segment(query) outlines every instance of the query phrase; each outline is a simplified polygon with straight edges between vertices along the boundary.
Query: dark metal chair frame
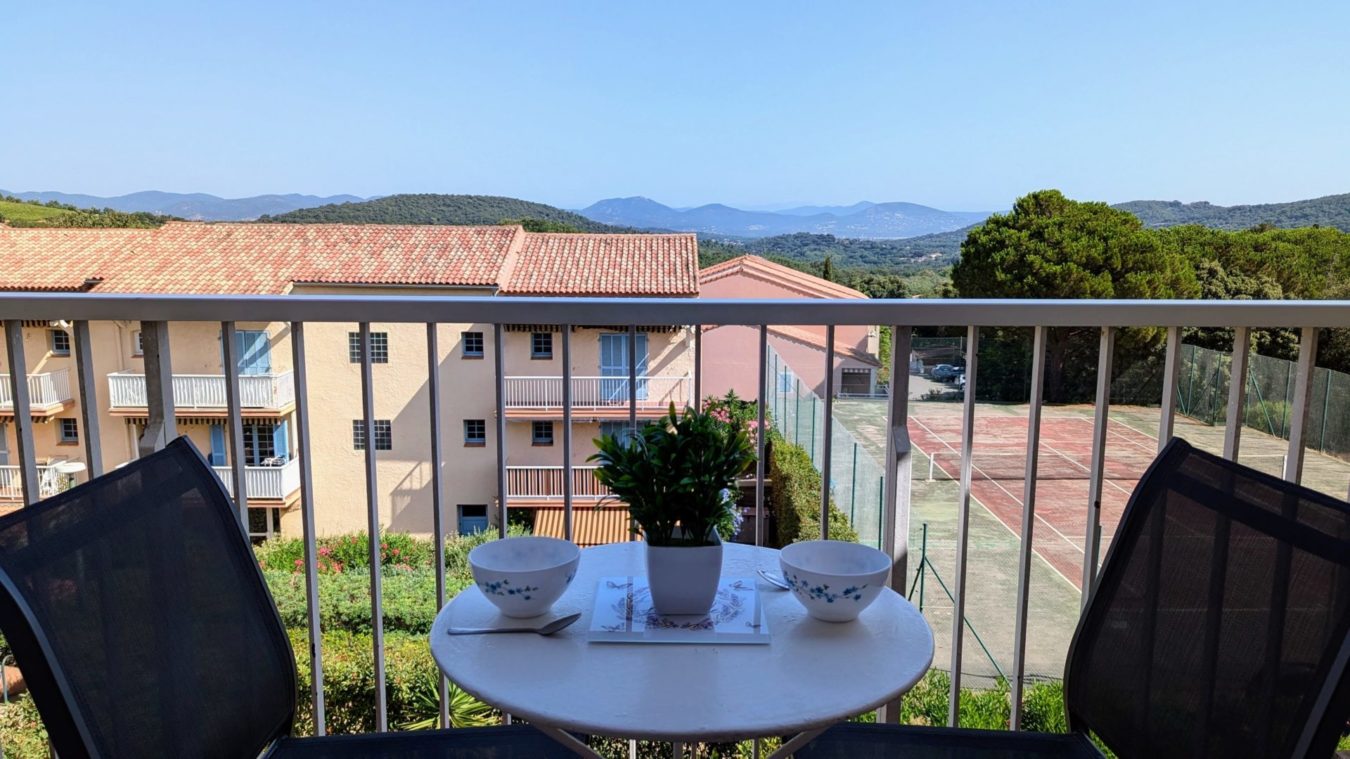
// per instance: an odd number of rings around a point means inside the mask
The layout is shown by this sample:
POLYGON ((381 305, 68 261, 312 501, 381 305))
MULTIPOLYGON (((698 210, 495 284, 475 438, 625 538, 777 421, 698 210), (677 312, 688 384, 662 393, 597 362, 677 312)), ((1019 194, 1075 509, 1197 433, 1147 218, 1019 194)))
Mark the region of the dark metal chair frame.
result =
MULTIPOLYGON (((1204 746, 1149 745, 1147 739, 1121 728, 1120 711, 1110 698, 1094 698, 1104 687, 1101 661, 1094 661, 1094 651, 1118 609, 1112 606, 1127 583, 1139 581, 1129 576, 1131 555, 1143 540, 1151 562, 1146 580, 1148 587, 1159 588, 1167 497, 1170 491, 1215 513, 1214 554, 1207 578, 1209 598, 1203 629, 1191 628, 1208 651, 1216 650, 1229 567, 1241 563, 1227 555, 1229 529, 1233 524, 1262 538, 1273 538, 1278 547, 1272 595, 1278 597, 1289 578, 1289 557, 1295 546, 1330 565, 1338 619, 1329 614, 1328 648, 1306 682, 1317 691, 1301 690, 1296 710, 1281 743, 1262 725, 1259 735, 1269 743, 1251 745, 1250 755, 1330 757, 1350 715, 1350 609, 1345 604, 1350 581, 1350 504, 1196 449, 1175 437, 1148 468, 1129 500, 1071 644, 1067 659, 1064 689, 1069 735, 887 725, 840 724, 797 753, 801 759, 900 755, 919 757, 962 757, 1101 756, 1087 735, 1092 734, 1119 756, 1205 756, 1215 752, 1204 746), (1295 520, 1301 503, 1314 508, 1330 524, 1331 536, 1295 520), (1189 463, 1226 483, 1226 488, 1203 482, 1184 471, 1189 463), (1254 505, 1249 499, 1257 492, 1275 496, 1279 511, 1254 505)), ((1285 612, 1283 606, 1266 614, 1274 642, 1266 642, 1266 675, 1277 669, 1285 612)), ((1236 728, 1210 719, 1215 707, 1212 692, 1193 726, 1202 744, 1207 731, 1236 728)), ((1158 605, 1156 597, 1144 612, 1154 633, 1146 641, 1147 650, 1153 652, 1158 605)), ((1280 695, 1270 689, 1251 698, 1265 697, 1266 709, 1280 695)), ((1147 704, 1150 694, 1147 685, 1142 698, 1131 698, 1132 705, 1147 704)), ((1217 676, 1222 665, 1211 660, 1209 671, 1217 676)))
MULTIPOLYGON (((242 579, 241 602, 232 611, 239 614, 263 643, 261 654, 282 669, 266 673, 290 688, 284 695, 264 694, 274 701, 259 709, 265 716, 257 725, 235 714, 228 731, 238 745, 173 744, 173 736, 196 732, 193 725, 163 725, 171 716, 145 709, 146 729, 172 736, 158 745, 165 755, 239 757, 345 757, 372 756, 424 759, 432 757, 474 757, 502 759, 522 757, 571 757, 572 753, 528 725, 299 738, 291 736, 297 699, 296 665, 287 634, 230 498, 198 450, 181 437, 159 451, 69 491, 0 518, 0 630, 13 648, 54 749, 63 759, 126 755, 137 742, 109 735, 107 720, 100 720, 77 685, 79 680, 57 653, 53 635, 60 633, 44 610, 48 601, 39 581, 29 582, 25 569, 41 571, 44 557, 58 562, 110 539, 111 526, 88 507, 89 500, 106 495, 106 503, 143 502, 146 509, 174 509, 171 519, 206 525, 207 538, 229 544, 210 547, 227 566, 222 572, 242 579), (160 477, 158 481, 185 486, 176 493, 137 492, 139 483, 155 481, 147 472, 155 466, 179 479, 160 477), (61 509, 71 509, 75 519, 63 518, 61 509), (181 497, 184 492, 192 496, 190 505, 181 497)), ((136 571, 153 572, 159 560, 115 547, 124 568, 131 561, 136 571)), ((103 639, 143 632, 144 621, 117 620, 123 624, 103 639)), ((118 723, 112 732, 131 734, 141 725, 118 723)), ((186 556, 192 547, 165 545, 165 552, 186 556)), ((200 724, 209 726, 215 714, 202 714, 200 724)), ((179 673, 171 672, 161 680, 171 683, 179 673)))

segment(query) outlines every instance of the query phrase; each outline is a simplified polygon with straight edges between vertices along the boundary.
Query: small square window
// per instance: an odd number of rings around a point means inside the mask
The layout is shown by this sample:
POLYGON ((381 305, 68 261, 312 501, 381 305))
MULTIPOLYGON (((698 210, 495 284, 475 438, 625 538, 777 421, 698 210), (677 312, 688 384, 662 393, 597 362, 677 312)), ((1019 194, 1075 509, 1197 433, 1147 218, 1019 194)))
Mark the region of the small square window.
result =
POLYGON ((533 445, 544 446, 552 446, 554 443, 554 423, 551 421, 534 421, 532 425, 532 441, 533 445))
POLYGON ((486 439, 486 422, 482 419, 466 419, 464 422, 464 445, 478 446, 485 445, 486 439))
POLYGON ((484 355, 484 341, 482 332, 469 332, 467 331, 462 333, 462 356, 468 358, 482 358, 484 355))
POLYGON ((487 505, 459 505, 458 526, 460 535, 467 536, 487 531, 489 527, 487 505))
MULTIPOLYGON (((375 450, 392 450, 392 428, 390 420, 374 420, 375 450)), ((363 420, 352 420, 353 450, 365 450, 365 433, 363 420)))
MULTIPOLYGON (((388 335, 384 332, 370 332, 370 351, 372 363, 387 364, 389 359, 388 342, 388 335)), ((349 332, 349 363, 360 363, 361 359, 360 332, 349 332)))
POLYGON ((50 336, 51 352, 55 355, 69 356, 71 351, 70 334, 64 330, 58 329, 53 329, 49 331, 50 336))
POLYGON ((140 356, 144 354, 142 335, 142 331, 138 330, 132 333, 133 355, 140 356))
POLYGON ((531 334, 531 359, 553 359, 553 338, 552 333, 544 332, 536 332, 531 334))
POLYGON ((79 439, 78 424, 78 420, 73 418, 64 418, 60 420, 59 435, 59 442, 64 443, 77 443, 79 439))

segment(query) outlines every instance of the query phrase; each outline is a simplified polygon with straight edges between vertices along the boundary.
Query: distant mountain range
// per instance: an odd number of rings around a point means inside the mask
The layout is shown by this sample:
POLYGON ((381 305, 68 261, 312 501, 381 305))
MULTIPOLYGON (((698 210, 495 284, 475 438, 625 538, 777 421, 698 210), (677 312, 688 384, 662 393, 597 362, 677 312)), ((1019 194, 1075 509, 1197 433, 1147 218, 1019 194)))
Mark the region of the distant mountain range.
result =
POLYGON ((280 214, 295 210, 335 203, 358 202, 364 199, 350 194, 324 197, 298 194, 268 195, 229 199, 202 193, 179 193, 147 191, 112 197, 107 197, 57 192, 13 192, 0 190, 0 194, 45 203, 53 201, 81 208, 99 209, 108 208, 125 212, 146 212, 194 220, 215 221, 250 220, 266 215, 280 214))
POLYGON ((748 211, 720 204, 712 204, 686 209, 676 209, 644 197, 604 199, 577 212, 596 222, 637 228, 696 232, 708 235, 755 238, 797 233, 828 234, 838 237, 873 239, 898 239, 955 230, 977 223, 988 216, 989 212, 951 212, 911 203, 897 202, 880 203, 862 202, 849 206, 806 206, 778 211, 748 211))
POLYGON ((1263 224, 1284 228, 1315 226, 1333 227, 1350 233, 1350 194, 1340 194, 1313 199, 1271 204, 1224 206, 1213 205, 1207 202, 1182 203, 1177 201, 1134 201, 1118 204, 1113 207, 1136 214, 1148 227, 1162 227, 1194 224, 1230 230, 1246 229, 1263 224))
POLYGON ((634 230, 600 223, 574 213, 543 204, 501 196, 429 194, 399 194, 362 202, 349 202, 296 210, 273 216, 262 217, 260 221, 284 223, 370 223, 403 224, 489 225, 505 222, 528 222, 526 226, 541 231, 621 232, 634 230))

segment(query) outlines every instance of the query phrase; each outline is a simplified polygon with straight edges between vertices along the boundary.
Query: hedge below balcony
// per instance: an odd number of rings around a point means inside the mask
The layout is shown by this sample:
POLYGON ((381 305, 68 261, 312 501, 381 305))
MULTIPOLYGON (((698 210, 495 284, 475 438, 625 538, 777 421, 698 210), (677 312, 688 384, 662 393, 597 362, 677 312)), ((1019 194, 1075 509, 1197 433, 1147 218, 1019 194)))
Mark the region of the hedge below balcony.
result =
MULTIPOLYGON (((805 449, 791 443, 775 430, 771 429, 768 441, 771 450, 767 464, 768 476, 772 484, 772 508, 777 524, 777 546, 781 547, 796 542, 820 539, 820 498, 822 478, 805 449)), ((831 502, 829 509, 829 539, 857 542, 859 537, 850 524, 847 516, 831 502)))

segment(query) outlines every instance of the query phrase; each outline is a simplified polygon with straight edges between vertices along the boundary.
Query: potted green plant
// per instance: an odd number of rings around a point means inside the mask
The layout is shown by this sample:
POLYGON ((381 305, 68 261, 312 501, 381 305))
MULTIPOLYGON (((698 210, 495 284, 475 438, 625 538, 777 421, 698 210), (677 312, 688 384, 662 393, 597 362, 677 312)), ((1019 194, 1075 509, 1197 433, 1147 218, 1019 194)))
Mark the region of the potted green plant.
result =
POLYGON ((589 458, 599 464, 595 478, 611 490, 612 499, 624 502, 644 537, 648 579, 654 609, 665 614, 703 614, 710 609, 716 594, 722 559, 721 531, 730 531, 737 523, 735 479, 754 461, 753 447, 743 425, 729 423, 711 414, 688 408, 680 415, 672 404, 667 415, 629 437, 605 436, 595 442, 599 451, 589 458))

